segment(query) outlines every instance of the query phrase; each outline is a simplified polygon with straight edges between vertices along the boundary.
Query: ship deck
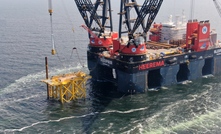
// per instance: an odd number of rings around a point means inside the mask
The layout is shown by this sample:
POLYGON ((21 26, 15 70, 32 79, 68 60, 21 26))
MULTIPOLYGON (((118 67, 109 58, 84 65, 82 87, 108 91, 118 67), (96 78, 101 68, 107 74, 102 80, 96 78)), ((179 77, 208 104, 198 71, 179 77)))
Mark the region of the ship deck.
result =
MULTIPOLYGON (((156 42, 150 41, 146 42, 147 51, 146 53, 147 61, 155 60, 159 59, 163 57, 165 58, 177 56, 182 54, 186 53, 186 50, 184 50, 185 45, 184 40, 179 40, 181 41, 174 41, 171 43, 166 43, 156 42)), ((113 55, 112 55, 107 51, 103 51, 105 52, 102 52, 101 56, 108 58, 115 59, 113 55)), ((215 43, 215 44, 210 46, 208 49, 209 50, 213 48, 221 48, 221 43, 215 43)))

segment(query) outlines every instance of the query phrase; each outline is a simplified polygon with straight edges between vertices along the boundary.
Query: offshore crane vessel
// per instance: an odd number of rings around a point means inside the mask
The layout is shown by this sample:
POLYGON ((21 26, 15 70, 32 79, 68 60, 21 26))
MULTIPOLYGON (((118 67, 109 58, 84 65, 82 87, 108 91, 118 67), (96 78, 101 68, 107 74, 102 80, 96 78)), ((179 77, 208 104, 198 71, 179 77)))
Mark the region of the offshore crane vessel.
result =
POLYGON ((210 23, 208 20, 204 21, 190 20, 186 23, 184 23, 184 17, 182 17, 182 22, 177 20, 174 24, 171 19, 168 23, 153 23, 153 22, 162 4, 163 0, 144 0, 143 4, 140 5, 136 0, 120 0, 119 25, 119 31, 114 33, 113 28, 111 2, 111 0, 96 0, 93 4, 91 0, 74 0, 82 17, 85 23, 86 24, 81 26, 89 32, 89 41, 87 54, 88 66, 91 75, 94 80, 106 80, 117 84, 118 91, 126 93, 131 93, 144 92, 149 89, 157 89, 163 86, 166 86, 189 80, 193 80, 206 75, 215 75, 221 73, 221 48, 217 42, 217 34, 210 29, 210 23), (132 10, 136 15, 134 19, 132 16, 132 10), (98 27, 92 27, 94 23, 98 27), (126 30, 122 29, 126 26, 126 30), (148 32, 151 34, 148 36, 148 32))

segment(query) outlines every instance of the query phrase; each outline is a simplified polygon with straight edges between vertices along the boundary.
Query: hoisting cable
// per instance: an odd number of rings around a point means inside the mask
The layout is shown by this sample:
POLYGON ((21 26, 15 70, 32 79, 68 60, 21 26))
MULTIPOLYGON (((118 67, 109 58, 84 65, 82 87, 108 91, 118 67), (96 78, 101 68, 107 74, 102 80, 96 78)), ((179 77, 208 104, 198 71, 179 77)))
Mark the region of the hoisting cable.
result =
POLYGON ((72 50, 72 52, 70 58, 70 60, 73 54, 73 51, 76 50, 77 57, 80 64, 83 68, 85 67, 83 63, 82 63, 79 55, 76 47, 75 46, 72 50))
POLYGON ((74 26, 72 25, 72 21, 67 9, 63 0, 62 1, 62 5, 64 9, 64 11, 70 24, 72 27, 72 31, 74 34, 74 26))
MULTIPOLYGON (((72 26, 72 30, 74 38, 74 46, 76 46, 75 39, 75 38, 74 34, 75 36, 74 31, 74 26, 72 25, 72 21, 70 16, 65 5, 64 1, 62 1, 62 5, 64 9, 66 15, 68 19, 71 26, 72 26)), ((76 50, 77 57, 80 65, 81 66, 84 68, 85 67, 83 63, 80 58, 80 56, 76 47, 73 47, 70 57, 70 61, 72 58, 74 50, 76 50)))
POLYGON ((50 16, 51 30, 51 38, 52 48, 52 52, 51 50, 52 55, 55 55, 56 54, 55 47, 54 39, 53 30, 52 16, 53 11, 52 6, 52 1, 50 0, 48 0, 48 3, 49 9, 48 9, 50 16))
POLYGON ((52 15, 53 11, 52 6, 52 0, 48 0, 48 9, 50 16, 51 30, 51 39, 52 47, 51 54, 53 55, 57 54, 57 56, 59 60, 61 62, 61 66, 62 64, 64 68, 64 66, 57 52, 56 53, 56 48, 54 39, 53 26, 52 15))

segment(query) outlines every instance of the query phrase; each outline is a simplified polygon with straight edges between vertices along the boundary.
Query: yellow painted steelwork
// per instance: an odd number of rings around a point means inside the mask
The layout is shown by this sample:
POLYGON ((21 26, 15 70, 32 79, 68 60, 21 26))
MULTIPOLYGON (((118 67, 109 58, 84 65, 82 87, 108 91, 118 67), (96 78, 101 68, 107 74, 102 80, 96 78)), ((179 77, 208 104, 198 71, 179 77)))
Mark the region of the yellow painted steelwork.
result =
POLYGON ((56 50, 54 49, 52 49, 51 54, 54 55, 56 54, 56 50))
POLYGON ((53 12, 53 11, 54 10, 50 9, 48 10, 51 15, 53 12))
POLYGON ((49 79, 42 80, 42 82, 43 82, 49 85, 49 97, 55 99, 59 99, 61 102, 62 103, 81 98, 85 98, 86 96, 86 86, 85 86, 88 79, 92 77, 88 75, 83 72, 79 71, 79 72, 54 76, 49 79))

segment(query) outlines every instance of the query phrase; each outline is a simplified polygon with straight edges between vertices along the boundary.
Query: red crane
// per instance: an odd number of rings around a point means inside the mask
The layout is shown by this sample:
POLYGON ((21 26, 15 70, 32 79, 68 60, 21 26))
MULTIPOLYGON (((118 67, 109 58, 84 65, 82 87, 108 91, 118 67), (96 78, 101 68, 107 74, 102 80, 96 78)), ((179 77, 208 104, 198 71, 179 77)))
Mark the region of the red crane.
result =
POLYGON ((86 25, 82 24, 81 27, 82 27, 86 30, 87 30, 90 35, 94 37, 93 38, 97 39, 98 37, 93 31, 89 29, 86 25))

